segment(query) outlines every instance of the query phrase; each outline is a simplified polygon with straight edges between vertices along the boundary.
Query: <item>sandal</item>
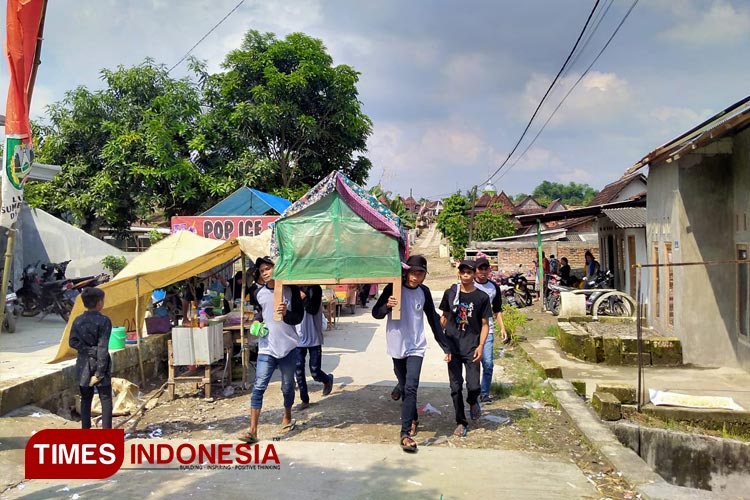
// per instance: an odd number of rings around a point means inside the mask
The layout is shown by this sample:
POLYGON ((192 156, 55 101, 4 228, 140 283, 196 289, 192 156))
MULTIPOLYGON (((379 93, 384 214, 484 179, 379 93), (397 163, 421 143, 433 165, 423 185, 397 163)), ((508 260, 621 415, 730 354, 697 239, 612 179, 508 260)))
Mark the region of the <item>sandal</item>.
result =
POLYGON ((298 404, 294 407, 294 411, 302 411, 307 409, 310 407, 310 403, 305 403, 303 402, 298 404))
POLYGON ((238 436, 238 440, 248 444, 254 444, 260 441, 259 440, 257 436, 257 435, 253 433, 248 431, 238 436))
POLYGON ((413 420, 411 425, 411 429, 409 433, 409 436, 412 437, 417 435, 418 431, 418 420, 413 420))
POLYGON ((479 403, 478 402, 470 406, 470 413, 471 419, 475 421, 479 419, 481 415, 481 407, 479 403))
POLYGON ((417 451, 417 444, 411 437, 407 436, 402 436, 400 440, 400 444, 403 451, 413 453, 417 451))
POLYGON ((466 437, 468 430, 467 426, 462 424, 459 424, 456 429, 455 429, 453 434, 456 436, 462 437, 466 437))
POLYGON ((296 429, 296 421, 297 420, 293 419, 287 424, 282 426, 282 431, 290 432, 296 429))
POLYGON ((401 399, 402 395, 401 387, 397 384, 394 388, 391 393, 391 399, 395 401, 397 401, 401 399))

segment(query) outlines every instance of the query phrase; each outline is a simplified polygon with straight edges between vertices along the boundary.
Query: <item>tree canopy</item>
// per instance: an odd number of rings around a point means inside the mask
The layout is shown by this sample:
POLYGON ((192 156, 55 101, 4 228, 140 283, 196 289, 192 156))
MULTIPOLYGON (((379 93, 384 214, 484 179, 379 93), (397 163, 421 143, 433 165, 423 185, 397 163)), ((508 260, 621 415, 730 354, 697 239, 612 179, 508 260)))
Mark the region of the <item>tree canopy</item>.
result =
POLYGON ((299 33, 292 33, 280 41, 272 34, 251 30, 246 33, 241 48, 228 53, 223 65, 226 72, 204 76, 206 101, 210 110, 202 121, 204 132, 199 138, 203 150, 241 161, 248 150, 257 153, 263 160, 252 165, 254 183, 262 188, 264 184, 287 187, 300 182, 313 185, 333 170, 340 170, 357 183, 364 183, 372 165, 362 154, 366 151, 366 141, 372 130, 372 122, 362 111, 357 89, 359 73, 347 65, 334 65, 321 40, 299 33))
POLYGON ((453 257, 460 258, 464 256, 464 251, 469 242, 469 222, 466 212, 469 207, 469 203, 468 199, 460 194, 455 194, 443 200, 443 208, 437 217, 437 229, 450 241, 451 253, 453 257))
POLYGON ((593 199, 599 192, 587 184, 580 184, 573 182, 566 184, 544 181, 533 190, 532 196, 539 202, 546 205, 559 198, 566 205, 585 205, 593 199))
POLYGON ((365 182, 372 164, 364 155, 373 124, 362 111, 356 86, 360 74, 347 65, 335 66, 321 41, 297 32, 278 41, 272 33, 247 32, 241 47, 227 54, 221 73, 208 74, 203 63, 192 60, 190 78, 172 79, 163 65, 148 59, 138 66, 102 70, 103 89, 94 91, 81 86, 66 93, 64 99, 47 107, 47 123, 34 127, 37 161, 61 165, 63 170, 49 183, 27 183, 26 202, 75 223, 91 233, 104 225, 123 235, 134 222, 157 213, 166 216, 199 213, 243 185, 295 199, 333 170, 340 170, 358 183, 365 182))
POLYGON ((200 109, 200 95, 196 86, 186 79, 177 80, 169 77, 164 67, 148 59, 137 67, 101 71, 105 89, 93 92, 82 86, 68 92, 63 100, 47 107, 49 124, 37 128, 37 157, 40 162, 62 165, 62 171, 49 183, 28 183, 24 197, 31 206, 39 207, 77 223, 86 230, 95 230, 103 224, 123 234, 134 220, 160 211, 167 217, 181 213, 195 213, 214 192, 221 192, 221 177, 215 172, 202 172, 191 163, 188 144, 193 137, 196 122, 200 109))
POLYGON ((488 241, 497 238, 511 236, 516 233, 516 228, 512 214, 502 211, 503 205, 496 203, 491 205, 485 210, 475 215, 473 237, 475 241, 488 241))

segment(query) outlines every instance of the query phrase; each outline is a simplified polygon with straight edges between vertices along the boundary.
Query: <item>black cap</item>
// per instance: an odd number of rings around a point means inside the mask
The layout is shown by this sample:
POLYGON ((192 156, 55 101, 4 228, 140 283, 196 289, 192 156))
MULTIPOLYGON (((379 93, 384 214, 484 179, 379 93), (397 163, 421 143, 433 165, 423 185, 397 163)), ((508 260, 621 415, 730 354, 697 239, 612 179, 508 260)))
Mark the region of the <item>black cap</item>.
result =
POLYGON ((489 260, 483 257, 479 257, 481 258, 477 258, 474 262, 475 262, 476 269, 477 268, 490 265, 489 260))
POLYGON ((457 268, 460 269, 463 267, 467 267, 471 269, 473 272, 476 268, 476 263, 472 260, 462 260, 457 268))
POLYGON ((414 270, 427 272, 427 262, 426 258, 422 255, 413 255, 408 258, 406 262, 407 270, 414 270))
POLYGON ((264 263, 274 266, 275 264, 272 259, 268 256, 263 256, 265 257, 258 257, 255 262, 255 267, 258 268, 264 263))

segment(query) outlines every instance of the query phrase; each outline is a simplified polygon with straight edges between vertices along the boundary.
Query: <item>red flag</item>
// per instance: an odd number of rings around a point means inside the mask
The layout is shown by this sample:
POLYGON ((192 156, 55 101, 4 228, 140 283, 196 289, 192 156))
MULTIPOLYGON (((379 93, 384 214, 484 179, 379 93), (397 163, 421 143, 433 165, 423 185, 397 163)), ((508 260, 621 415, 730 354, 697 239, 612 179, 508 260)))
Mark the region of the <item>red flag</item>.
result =
POLYGON ((6 104, 6 134, 18 134, 30 137, 29 110, 28 100, 29 84, 34 63, 39 28, 44 0, 8 0, 6 17, 7 27, 6 50, 9 63, 10 81, 8 96, 6 104))
POLYGON ((6 53, 9 65, 10 80, 6 108, 5 129, 6 133, 2 178, 2 205, 0 209, 0 226, 9 227, 15 222, 23 200, 23 188, 33 162, 33 151, 29 115, 29 95, 32 90, 30 84, 38 41, 39 31, 45 0, 8 0, 6 20, 6 53))

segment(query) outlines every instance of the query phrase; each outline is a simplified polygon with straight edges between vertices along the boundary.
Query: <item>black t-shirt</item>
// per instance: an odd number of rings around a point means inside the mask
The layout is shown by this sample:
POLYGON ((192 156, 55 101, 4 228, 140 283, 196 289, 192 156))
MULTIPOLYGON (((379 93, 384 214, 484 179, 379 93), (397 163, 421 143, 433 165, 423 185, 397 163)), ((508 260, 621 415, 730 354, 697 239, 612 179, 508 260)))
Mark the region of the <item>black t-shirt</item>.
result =
POLYGON ((491 319, 492 313, 489 296, 484 291, 477 289, 469 293, 461 292, 455 286, 444 293, 439 309, 448 313, 448 320, 446 328, 446 336, 453 353, 468 357, 479 344, 483 318, 491 319), (458 290, 458 304, 454 305, 454 297, 458 290))

